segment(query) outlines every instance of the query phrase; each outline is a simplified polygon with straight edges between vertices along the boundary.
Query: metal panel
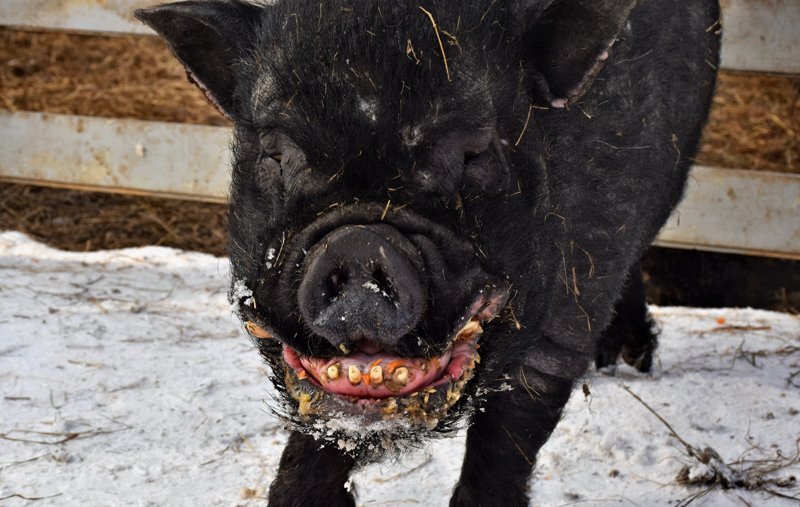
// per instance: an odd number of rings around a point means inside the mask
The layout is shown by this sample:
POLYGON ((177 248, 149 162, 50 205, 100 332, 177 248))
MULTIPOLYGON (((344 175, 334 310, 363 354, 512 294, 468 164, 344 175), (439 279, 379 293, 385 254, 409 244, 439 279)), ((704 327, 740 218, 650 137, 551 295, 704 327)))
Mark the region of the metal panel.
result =
POLYGON ((656 244, 662 246, 800 259, 800 175, 779 173, 712 168, 696 166, 692 170, 685 197, 659 235, 656 244))
POLYGON ((156 195, 221 202, 225 200, 230 163, 228 147, 230 132, 224 128, 182 124, 35 113, 13 113, 0 110, 0 180, 83 189, 96 189, 126 193, 156 195))
MULTIPOLYGON (((221 202, 226 195, 230 162, 228 147, 230 132, 225 128, 154 122, 31 113, 0 113, 0 180, 149 195, 155 195, 221 202)), ((800 259, 800 175, 695 167, 688 185, 686 197, 659 236, 657 244, 664 246, 771 256, 800 259)))
MULTIPOLYGON (((800 74, 800 0, 721 0, 724 16, 722 67, 728 69, 780 73, 791 73, 800 74)), ((131 15, 133 9, 161 3, 163 0, 1 0, 0 5, 0 25, 13 26, 32 29, 53 29, 85 32, 126 33, 153 33, 131 15)))

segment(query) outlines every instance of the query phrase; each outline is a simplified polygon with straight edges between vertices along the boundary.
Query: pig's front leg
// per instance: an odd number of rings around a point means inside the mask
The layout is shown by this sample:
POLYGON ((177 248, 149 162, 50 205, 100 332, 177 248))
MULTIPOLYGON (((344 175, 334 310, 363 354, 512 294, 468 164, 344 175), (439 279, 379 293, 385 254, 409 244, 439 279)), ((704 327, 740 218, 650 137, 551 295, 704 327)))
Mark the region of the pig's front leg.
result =
POLYGON ((320 442, 309 436, 293 431, 281 457, 278 473, 270 488, 269 495, 269 507, 286 507, 323 505, 333 507, 355 506, 354 497, 344 488, 354 464, 354 460, 329 444, 322 447, 320 442))
POLYGON ((477 411, 468 432, 466 453, 460 478, 450 502, 450 507, 528 506, 527 487, 539 449, 545 443, 561 417, 562 410, 572 392, 572 381, 541 375, 530 369, 520 366, 513 378, 513 390, 491 394, 484 405, 486 411, 477 411))

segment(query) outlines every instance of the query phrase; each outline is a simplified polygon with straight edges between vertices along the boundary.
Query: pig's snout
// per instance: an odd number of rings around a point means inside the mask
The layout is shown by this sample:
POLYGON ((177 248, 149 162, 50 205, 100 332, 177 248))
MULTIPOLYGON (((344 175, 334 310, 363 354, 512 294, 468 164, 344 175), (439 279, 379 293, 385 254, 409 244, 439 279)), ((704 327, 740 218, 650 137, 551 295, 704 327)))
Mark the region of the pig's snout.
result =
POLYGON ((391 348, 420 321, 426 307, 427 292, 422 280, 424 264, 420 254, 413 244, 394 228, 384 224, 341 227, 329 233, 310 250, 305 260, 302 279, 298 292, 298 303, 305 323, 313 332, 325 338, 337 348, 346 352, 360 340, 384 348, 391 348))

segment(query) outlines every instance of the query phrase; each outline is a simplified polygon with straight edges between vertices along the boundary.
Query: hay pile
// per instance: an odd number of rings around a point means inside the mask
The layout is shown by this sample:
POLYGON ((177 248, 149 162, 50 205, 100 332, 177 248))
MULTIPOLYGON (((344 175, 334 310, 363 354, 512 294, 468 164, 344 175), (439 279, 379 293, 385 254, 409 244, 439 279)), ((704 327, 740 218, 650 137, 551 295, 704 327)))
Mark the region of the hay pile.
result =
POLYGON ((225 125, 226 121, 206 100, 202 93, 187 81, 185 72, 162 41, 156 37, 126 36, 105 37, 57 33, 35 33, 0 29, 0 81, 3 85, 0 94, 0 105, 5 109, 154 120, 215 125, 225 125))
POLYGON ((696 158, 698 163, 716 167, 787 172, 800 172, 800 78, 745 75, 722 72, 719 77, 719 82, 708 124, 704 132, 704 138, 700 152, 696 158))
MULTIPOLYGON (((188 83, 183 70, 159 39, 152 37, 128 36, 105 37, 56 33, 34 33, 0 29, 0 107, 8 109, 220 125, 227 123, 195 88, 188 83)), ((59 248, 83 250, 152 244, 166 245, 221 254, 225 240, 225 207, 217 205, 128 197, 0 184, 0 229, 21 230, 59 248)), ((706 165, 776 171, 800 171, 800 79, 737 75, 723 72, 698 162, 706 165)))

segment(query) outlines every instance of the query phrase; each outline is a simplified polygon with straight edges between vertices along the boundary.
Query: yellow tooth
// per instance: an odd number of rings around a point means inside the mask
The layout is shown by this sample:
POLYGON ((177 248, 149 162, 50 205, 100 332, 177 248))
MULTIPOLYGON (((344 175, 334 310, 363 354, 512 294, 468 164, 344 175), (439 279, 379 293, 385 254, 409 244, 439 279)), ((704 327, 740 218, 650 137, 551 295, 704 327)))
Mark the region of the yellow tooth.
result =
POLYGON ((409 370, 405 367, 398 367, 394 372, 393 376, 394 380, 403 385, 407 384, 409 380, 409 370))
POLYGON ((261 339, 269 339, 273 337, 271 334, 253 322, 252 321, 248 321, 245 326, 249 334, 256 338, 261 339))
POLYGON ((380 365, 376 365, 371 368, 369 373, 371 382, 377 384, 381 384, 383 381, 383 370, 380 365))
POLYGON ((356 385, 360 384, 362 376, 361 372, 357 366, 351 365, 348 369, 348 378, 351 384, 356 385))
POLYGON ((482 328, 480 322, 476 320, 471 320, 457 333, 457 339, 464 338, 470 338, 474 335, 482 332, 482 328))
POLYGON ((341 343, 338 348, 342 351, 342 353, 346 355, 350 353, 350 351, 344 343, 341 343))
POLYGON ((327 367, 327 375, 330 380, 336 380, 339 376, 339 369, 338 365, 334 364, 331 365, 327 367))
POLYGON ((311 411, 311 406, 312 400, 311 395, 306 393, 302 393, 300 397, 298 410, 301 415, 308 415, 311 411))

